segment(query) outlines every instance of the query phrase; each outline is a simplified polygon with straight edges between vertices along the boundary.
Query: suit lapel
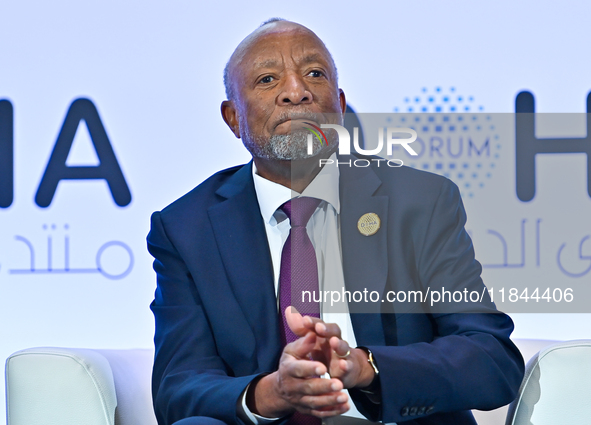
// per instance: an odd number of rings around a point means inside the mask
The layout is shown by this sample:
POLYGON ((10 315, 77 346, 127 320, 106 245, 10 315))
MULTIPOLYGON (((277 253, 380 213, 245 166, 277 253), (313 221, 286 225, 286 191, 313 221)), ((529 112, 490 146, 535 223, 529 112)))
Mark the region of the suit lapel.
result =
MULTIPOLYGON (((261 370, 276 366, 281 349, 272 264, 266 233, 260 211, 252 178, 251 162, 236 172, 216 193, 226 199, 208 210, 216 240, 232 290, 255 337, 257 357, 261 370)), ((234 320, 231 316, 227 320, 234 320)))
MULTIPOLYGON (((342 255, 346 289, 352 293, 356 291, 376 291, 383 297, 388 275, 387 246, 388 204, 388 196, 373 196, 382 183, 378 176, 369 167, 361 168, 342 166, 340 169, 341 229, 342 255), (366 213, 376 213, 381 221, 380 229, 372 236, 363 236, 358 229, 358 221, 366 213)), ((381 318, 382 303, 378 302, 349 303, 352 322, 358 345, 385 345, 385 341, 381 318)))

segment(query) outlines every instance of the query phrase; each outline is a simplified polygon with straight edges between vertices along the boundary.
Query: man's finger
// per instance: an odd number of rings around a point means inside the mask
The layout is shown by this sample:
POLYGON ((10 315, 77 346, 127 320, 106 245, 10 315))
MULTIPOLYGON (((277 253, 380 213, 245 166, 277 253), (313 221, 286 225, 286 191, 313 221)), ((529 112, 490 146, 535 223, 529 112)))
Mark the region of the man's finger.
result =
POLYGON ((331 347, 337 356, 341 358, 346 358, 350 353, 350 347, 346 340, 339 339, 339 338, 335 336, 330 338, 329 343, 331 347))
POLYGON ((317 336, 313 332, 309 332, 302 337, 293 342, 286 345, 284 349, 284 353, 288 354, 298 359, 308 359, 310 354, 315 347, 316 343, 317 336))
POLYGON ((320 321, 315 323, 315 327, 314 329, 316 333, 320 336, 328 339, 334 336, 334 337, 341 338, 341 329, 337 324, 333 323, 327 323, 320 321))
POLYGON ((325 411, 326 410, 339 409, 339 406, 344 404, 348 402, 348 397, 346 393, 342 392, 336 392, 338 393, 325 394, 317 396, 303 396, 300 400, 299 406, 313 410, 325 411))
POLYGON ((285 311, 285 315, 288 325, 294 334, 301 337, 311 330, 315 332, 320 336, 327 338, 334 336, 341 338, 341 329, 336 323, 326 323, 319 318, 308 316, 302 316, 294 306, 288 306, 285 311))
POLYGON ((304 326, 309 329, 313 331, 315 331, 315 325, 318 323, 324 323, 320 318, 309 316, 303 316, 304 326))
MULTIPOLYGON (((284 364, 285 370, 288 375, 292 377, 299 378, 315 378, 319 376, 324 375, 327 371, 326 366, 320 362, 316 361, 304 360, 295 360, 289 361, 284 364)), ((312 385, 309 382, 308 385, 312 385)))
POLYGON ((326 396, 332 394, 334 395, 339 393, 344 387, 342 382, 338 379, 327 379, 316 377, 312 378, 295 380, 290 383, 289 392, 300 394, 300 396, 313 396, 317 397, 322 396, 326 396))
POLYGON ((287 323, 289 327, 296 336, 301 337, 305 336, 311 329, 305 325, 304 317, 298 312, 296 308, 292 306, 288 306, 285 310, 285 316, 287 323))

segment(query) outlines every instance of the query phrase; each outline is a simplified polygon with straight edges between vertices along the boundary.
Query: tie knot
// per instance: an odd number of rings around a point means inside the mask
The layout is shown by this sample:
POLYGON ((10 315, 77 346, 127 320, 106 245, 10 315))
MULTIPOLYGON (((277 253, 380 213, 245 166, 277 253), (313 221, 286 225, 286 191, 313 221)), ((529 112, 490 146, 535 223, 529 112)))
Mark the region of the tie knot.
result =
POLYGON ((291 227, 305 227, 309 220, 321 201, 320 199, 309 197, 297 197, 283 204, 280 208, 288 217, 290 220, 291 227))

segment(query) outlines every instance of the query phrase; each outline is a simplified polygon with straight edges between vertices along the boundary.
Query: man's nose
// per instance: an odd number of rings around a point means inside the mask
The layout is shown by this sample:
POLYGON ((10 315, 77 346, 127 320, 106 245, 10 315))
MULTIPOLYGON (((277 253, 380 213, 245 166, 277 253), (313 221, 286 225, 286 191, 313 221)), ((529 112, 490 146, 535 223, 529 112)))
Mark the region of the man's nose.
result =
POLYGON ((280 105, 288 105, 307 104, 312 102, 313 98, 312 94, 307 87, 301 76, 292 74, 286 76, 282 90, 277 99, 280 105))

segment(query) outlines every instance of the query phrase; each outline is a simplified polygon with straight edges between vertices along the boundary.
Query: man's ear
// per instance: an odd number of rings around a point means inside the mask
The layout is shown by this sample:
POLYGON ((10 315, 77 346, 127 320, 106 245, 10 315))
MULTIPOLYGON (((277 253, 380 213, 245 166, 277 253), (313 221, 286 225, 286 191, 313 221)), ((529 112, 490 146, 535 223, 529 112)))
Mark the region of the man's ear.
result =
POLYGON ((343 90, 339 88, 339 99, 342 113, 345 114, 346 110, 346 99, 345 94, 343 90))
POLYGON ((238 112, 235 106, 233 101, 227 100, 222 102, 221 107, 221 113, 223 118, 225 122, 238 139, 240 137, 240 133, 238 112))

